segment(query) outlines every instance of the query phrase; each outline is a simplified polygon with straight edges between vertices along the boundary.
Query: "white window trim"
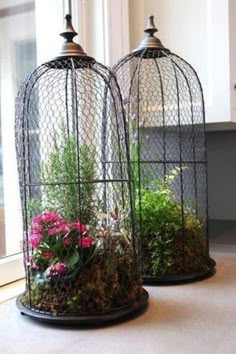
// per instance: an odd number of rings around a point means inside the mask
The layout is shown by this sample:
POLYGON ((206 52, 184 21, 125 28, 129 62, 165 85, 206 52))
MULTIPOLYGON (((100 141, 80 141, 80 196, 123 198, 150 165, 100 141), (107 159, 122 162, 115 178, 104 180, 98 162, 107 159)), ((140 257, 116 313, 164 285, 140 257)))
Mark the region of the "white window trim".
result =
POLYGON ((24 278, 25 275, 23 263, 23 255, 24 254, 21 253, 7 257, 4 257, 0 259, 0 287, 4 285, 20 279, 24 278))
MULTIPOLYGON (((61 41, 58 35, 63 29, 63 0, 51 0, 50 2, 47 0, 35 0, 36 12, 36 31, 37 43, 38 65, 47 60, 51 59, 57 55, 61 41), (54 12, 56 8, 58 11, 54 12), (50 28, 50 31, 47 29, 50 28)), ((20 279, 24 278, 25 275, 23 261, 23 254, 19 252, 18 254, 10 255, 0 258, 0 286, 7 284, 20 279)), ((19 233, 22 233, 22 239, 23 237, 23 230, 19 230, 19 233)), ((11 237, 7 233, 7 237, 11 237)))
POLYGON ((36 26, 37 49, 37 53, 38 65, 43 63, 56 57, 59 52, 61 44, 63 40, 59 35, 63 29, 64 19, 63 21, 64 13, 64 4, 63 0, 35 0, 36 26))
POLYGON ((109 66, 113 66, 120 58, 129 53, 130 49, 129 32, 129 0, 90 0, 89 2, 86 0, 81 0, 79 1, 73 1, 72 9, 73 21, 75 29, 79 31, 79 42, 84 48, 88 55, 93 56, 97 61, 109 66))
POLYGON ((130 50, 129 29, 129 0, 104 0, 104 26, 103 28, 105 41, 104 42, 104 49, 105 54, 104 63, 107 65, 112 66, 120 59, 124 56, 128 54, 130 50))

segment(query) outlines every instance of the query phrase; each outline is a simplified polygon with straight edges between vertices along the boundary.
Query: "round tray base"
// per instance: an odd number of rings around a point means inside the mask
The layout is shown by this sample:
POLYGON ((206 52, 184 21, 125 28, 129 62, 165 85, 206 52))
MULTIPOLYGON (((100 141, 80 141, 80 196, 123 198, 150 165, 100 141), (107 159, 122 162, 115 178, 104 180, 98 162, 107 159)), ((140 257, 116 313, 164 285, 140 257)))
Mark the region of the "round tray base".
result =
POLYGON ((58 326, 76 326, 81 328, 86 327, 92 327, 105 326, 110 324, 114 324, 129 320, 133 318, 137 317, 143 313, 147 309, 149 296, 147 291, 143 289, 143 293, 137 301, 133 303, 126 306, 120 307, 116 309, 102 313, 91 315, 78 315, 74 314, 68 315, 56 315, 48 314, 33 310, 27 307, 23 304, 21 300, 23 294, 19 295, 16 300, 16 304, 22 315, 26 315, 34 320, 44 323, 50 324, 58 326))
POLYGON ((201 272, 192 273, 184 274, 174 274, 170 275, 154 276, 144 276, 142 277, 144 285, 173 285, 184 284, 202 280, 206 279, 212 276, 216 273, 215 262, 212 258, 211 260, 211 264, 212 263, 208 268, 208 269, 201 272))

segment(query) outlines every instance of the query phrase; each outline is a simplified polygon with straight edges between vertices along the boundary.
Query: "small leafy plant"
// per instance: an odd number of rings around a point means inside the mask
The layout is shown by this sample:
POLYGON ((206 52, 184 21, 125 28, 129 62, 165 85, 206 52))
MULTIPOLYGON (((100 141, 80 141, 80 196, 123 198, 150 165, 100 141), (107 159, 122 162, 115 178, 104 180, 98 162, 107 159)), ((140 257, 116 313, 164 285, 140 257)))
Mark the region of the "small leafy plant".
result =
POLYGON ((145 119, 137 119, 137 116, 133 115, 128 112, 129 116, 128 124, 131 137, 129 146, 132 166, 132 177, 137 227, 141 242, 142 264, 142 273, 146 276, 157 276, 173 274, 181 274, 208 270, 212 262, 209 256, 207 248, 207 241, 204 236, 204 224, 195 212, 191 205, 191 201, 184 201, 184 203, 177 199, 173 192, 172 184, 179 174, 184 174, 185 166, 175 168, 166 175, 164 179, 154 179, 152 173, 147 164, 142 163, 143 148, 145 147, 145 119))
POLYGON ((145 274, 151 275, 178 274, 194 271, 198 271, 208 266, 209 260, 206 241, 203 235, 203 225, 189 206, 183 206, 175 197, 171 189, 172 183, 181 171, 181 169, 177 167, 170 172, 166 177, 164 181, 157 180, 148 188, 142 188, 140 192, 141 199, 136 198, 136 204, 135 208, 142 245, 143 270, 145 274), (140 206, 139 201, 141 201, 141 215, 139 211, 140 206))

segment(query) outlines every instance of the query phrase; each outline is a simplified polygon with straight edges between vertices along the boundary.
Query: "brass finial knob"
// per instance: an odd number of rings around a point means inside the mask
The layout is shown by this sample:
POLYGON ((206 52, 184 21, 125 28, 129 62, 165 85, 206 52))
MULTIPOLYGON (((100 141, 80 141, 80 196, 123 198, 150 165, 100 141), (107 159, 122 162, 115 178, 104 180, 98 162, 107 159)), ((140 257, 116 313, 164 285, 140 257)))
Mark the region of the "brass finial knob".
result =
POLYGON ((78 34, 73 27, 71 20, 72 18, 70 14, 67 14, 65 17, 66 22, 64 32, 63 31, 60 35, 64 38, 65 38, 67 42, 72 42, 74 37, 78 35, 78 34))
POLYGON ((86 54, 81 46, 73 41, 73 38, 78 34, 73 27, 71 19, 72 19, 70 14, 67 14, 65 17, 66 22, 64 31, 60 34, 65 40, 61 48, 61 51, 57 58, 66 57, 87 57, 87 54, 86 54))
POLYGON ((147 28, 143 31, 148 34, 147 35, 141 42, 140 45, 133 51, 139 51, 147 48, 154 49, 165 49, 165 48, 161 42, 154 34, 158 31, 155 25, 154 20, 154 16, 152 15, 148 17, 147 26, 147 28))
POLYGON ((158 30, 155 25, 154 20, 154 16, 152 15, 148 17, 147 26, 147 28, 143 31, 149 34, 151 36, 153 36, 158 30))

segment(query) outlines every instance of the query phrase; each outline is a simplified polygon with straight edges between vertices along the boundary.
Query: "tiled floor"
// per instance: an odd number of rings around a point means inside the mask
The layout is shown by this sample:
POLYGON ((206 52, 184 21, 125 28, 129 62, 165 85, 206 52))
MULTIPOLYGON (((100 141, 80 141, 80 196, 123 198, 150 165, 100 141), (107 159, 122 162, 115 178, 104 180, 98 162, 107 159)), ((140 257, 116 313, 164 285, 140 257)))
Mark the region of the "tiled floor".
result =
POLYGON ((180 286, 146 287, 150 295, 150 307, 144 315, 134 320, 115 326, 93 330, 61 329, 38 324, 19 314, 15 306, 14 299, 0 304, 0 354, 7 354, 95 354, 224 354, 236 354, 236 248, 231 246, 219 252, 216 247, 212 253, 217 262, 217 272, 215 276, 204 281, 180 286))

